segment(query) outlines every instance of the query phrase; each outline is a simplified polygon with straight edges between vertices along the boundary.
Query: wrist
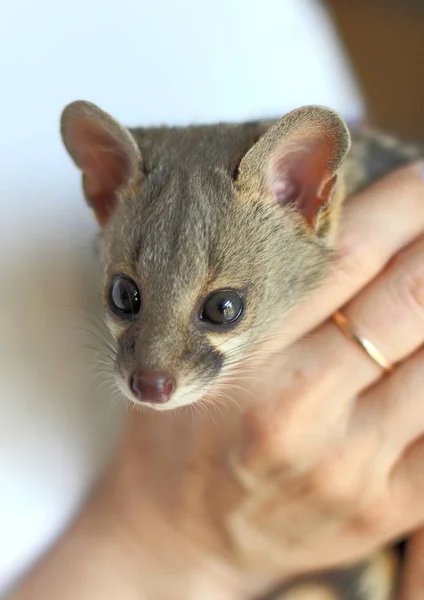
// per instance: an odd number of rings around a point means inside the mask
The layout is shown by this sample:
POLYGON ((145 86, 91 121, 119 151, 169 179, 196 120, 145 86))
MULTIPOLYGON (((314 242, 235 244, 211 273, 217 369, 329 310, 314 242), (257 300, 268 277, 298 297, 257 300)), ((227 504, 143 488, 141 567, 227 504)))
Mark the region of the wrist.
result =
POLYGON ((10 600, 91 600, 98 597, 104 600, 167 600, 171 597, 177 600, 194 600, 200 597, 206 600, 237 600, 241 598, 239 577, 222 562, 210 556, 205 550, 189 541, 181 532, 178 526, 147 494, 149 486, 141 475, 139 461, 125 454, 115 462, 97 487, 81 513, 60 541, 43 559, 12 596, 10 600))

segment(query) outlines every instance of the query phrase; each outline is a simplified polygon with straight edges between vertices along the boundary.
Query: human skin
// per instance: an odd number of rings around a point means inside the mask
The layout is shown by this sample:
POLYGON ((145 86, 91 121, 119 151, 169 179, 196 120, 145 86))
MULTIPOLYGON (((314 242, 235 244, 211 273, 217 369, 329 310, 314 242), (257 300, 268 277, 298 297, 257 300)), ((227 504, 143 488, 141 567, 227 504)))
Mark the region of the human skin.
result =
POLYGON ((421 402, 424 379, 424 225, 424 186, 422 164, 398 170, 346 203, 337 258, 329 278, 318 291, 298 306, 253 356, 249 367, 225 391, 233 400, 216 411, 212 400, 197 412, 189 407, 169 414, 130 411, 119 452, 71 527, 12 595, 11 600, 166 599, 245 600, 265 591, 277 582, 308 571, 346 565, 370 554, 378 547, 413 531, 401 600, 417 600, 424 596, 424 537, 419 527, 424 523, 424 413, 421 402), (358 331, 367 337, 398 367, 388 377, 359 347, 345 337, 329 317, 340 307, 358 331))

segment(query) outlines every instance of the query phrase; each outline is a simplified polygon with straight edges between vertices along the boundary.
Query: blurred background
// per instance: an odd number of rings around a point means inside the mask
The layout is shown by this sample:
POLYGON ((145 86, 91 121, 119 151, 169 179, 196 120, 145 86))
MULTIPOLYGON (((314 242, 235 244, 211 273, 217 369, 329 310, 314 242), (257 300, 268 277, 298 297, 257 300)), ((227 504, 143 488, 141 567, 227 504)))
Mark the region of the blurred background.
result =
POLYGON ((411 140, 423 141, 424 135, 424 0, 328 0, 325 4, 329 7, 335 24, 344 44, 367 103, 367 113, 370 119, 379 126, 411 140))
POLYGON ((424 95, 423 47, 424 3, 411 0, 354 0, 216 0, 213 4, 184 0, 125 0, 108 4, 101 0, 75 0, 71 2, 18 0, 0 5, 0 206, 0 328, 0 597, 65 528, 113 451, 123 417, 123 407, 107 389, 95 389, 81 346, 80 329, 91 328, 99 285, 98 266, 91 250, 96 227, 81 195, 79 176, 62 148, 57 125, 62 108, 71 100, 84 99, 97 103, 127 125, 167 123, 174 124, 278 117, 298 105, 316 103, 332 106, 352 123, 367 114, 379 125, 414 139, 424 139, 424 115, 420 109, 424 95))

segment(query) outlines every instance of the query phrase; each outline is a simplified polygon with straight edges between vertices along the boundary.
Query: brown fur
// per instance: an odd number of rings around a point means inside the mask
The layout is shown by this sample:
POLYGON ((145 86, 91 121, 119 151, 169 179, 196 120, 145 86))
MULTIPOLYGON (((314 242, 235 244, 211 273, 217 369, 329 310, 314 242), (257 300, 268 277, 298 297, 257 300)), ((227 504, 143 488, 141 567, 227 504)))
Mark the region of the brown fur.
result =
POLYGON ((328 572, 308 577, 303 577, 298 581, 294 581, 275 590, 260 600, 372 600, 394 600, 398 591, 399 556, 395 549, 388 549, 375 554, 369 561, 355 567, 328 572))
MULTIPOLYGON (((349 153, 350 135, 343 121, 332 111, 318 107, 304 107, 277 121, 174 128, 126 129, 92 104, 77 101, 66 108, 62 117, 62 135, 67 149, 83 173, 83 187, 88 200, 103 228, 99 238, 105 273, 105 307, 111 329, 116 337, 116 357, 113 365, 120 387, 128 397, 127 379, 130 372, 139 365, 152 370, 165 369, 177 374, 177 395, 163 409, 198 400, 235 363, 242 361, 249 348, 271 329, 272 323, 281 317, 322 281, 332 261, 333 243, 343 199, 395 167, 419 156, 421 151, 368 129, 351 131, 353 144, 349 153), (245 311, 239 323, 225 331, 210 331, 200 326, 198 316, 202 302, 211 291, 228 287, 240 290, 245 296, 245 311), (130 322, 121 321, 108 309, 108 298, 112 277, 123 273, 136 281, 142 293, 142 311, 140 317, 130 322)), ((333 598, 348 600, 391 600, 396 581, 395 569, 379 567, 390 562, 389 553, 385 559, 378 556, 366 566, 321 576, 313 593, 306 580, 272 598, 296 599, 333 598)))

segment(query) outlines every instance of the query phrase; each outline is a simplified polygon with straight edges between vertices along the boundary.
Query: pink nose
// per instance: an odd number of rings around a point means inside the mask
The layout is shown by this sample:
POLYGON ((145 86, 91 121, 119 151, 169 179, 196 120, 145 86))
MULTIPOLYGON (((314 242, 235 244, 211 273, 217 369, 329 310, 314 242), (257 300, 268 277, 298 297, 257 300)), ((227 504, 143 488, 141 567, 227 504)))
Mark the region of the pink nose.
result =
POLYGON ((172 376, 165 372, 156 372, 139 369, 134 372, 130 378, 129 386, 136 399, 144 402, 155 403, 166 403, 173 392, 176 386, 175 380, 172 376))

